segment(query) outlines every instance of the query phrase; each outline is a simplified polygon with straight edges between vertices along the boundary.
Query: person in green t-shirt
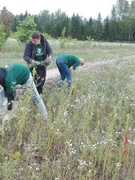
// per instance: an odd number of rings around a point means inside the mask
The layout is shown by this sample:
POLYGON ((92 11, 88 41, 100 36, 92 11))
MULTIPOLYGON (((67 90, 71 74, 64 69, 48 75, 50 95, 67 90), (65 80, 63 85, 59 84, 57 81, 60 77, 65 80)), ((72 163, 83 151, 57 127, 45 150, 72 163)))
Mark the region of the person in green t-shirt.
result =
MULTIPOLYGON (((32 76, 28 67, 18 63, 10 63, 1 68, 0 66, 0 84, 2 87, 2 88, 0 92, 0 97, 1 101, 6 97, 7 97, 8 104, 7 105, 7 110, 12 110, 12 102, 14 101, 16 89, 16 85, 23 85, 21 86, 27 89, 25 90, 31 90, 31 95, 33 100, 37 106, 40 110, 42 115, 43 115, 44 119, 47 118, 47 111, 45 105, 38 92, 34 82, 32 76)), ((0 101, 0 106, 2 106, 2 101, 1 103, 0 101)))
POLYGON ((75 55, 69 54, 64 54, 60 55, 58 58, 57 56, 56 63, 56 64, 58 68, 60 75, 60 83, 59 81, 58 86, 60 89, 63 85, 65 78, 67 81, 67 85, 69 90, 71 87, 72 79, 72 75, 71 75, 74 70, 79 66, 85 65, 84 64, 84 59, 76 57, 75 55))

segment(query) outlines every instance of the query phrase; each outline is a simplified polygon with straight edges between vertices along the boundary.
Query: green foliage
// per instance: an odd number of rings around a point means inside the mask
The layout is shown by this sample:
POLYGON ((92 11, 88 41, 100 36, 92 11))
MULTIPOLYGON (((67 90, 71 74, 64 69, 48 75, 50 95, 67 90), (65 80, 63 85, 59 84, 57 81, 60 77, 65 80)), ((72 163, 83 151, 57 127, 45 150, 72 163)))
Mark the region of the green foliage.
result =
POLYGON ((26 20, 20 21, 19 26, 16 33, 15 32, 15 37, 21 41, 22 42, 26 42, 28 39, 29 41, 30 35, 32 32, 33 31, 35 30, 36 26, 36 25, 33 18, 30 16, 28 16, 24 19, 26 20))
POLYGON ((15 18, 13 14, 6 9, 6 7, 3 7, 2 11, 1 9, 0 18, 0 23, 1 21, 4 26, 6 37, 10 37, 9 36, 12 31, 12 27, 14 22, 14 18, 15 18))
POLYGON ((94 39, 90 36, 86 36, 86 40, 89 41, 93 41, 94 39))
POLYGON ((60 48, 63 49, 65 48, 66 38, 59 38, 60 44, 60 48))
POLYGON ((4 44, 6 40, 5 36, 6 38, 6 36, 4 28, 2 24, 0 24, 0 51, 1 49, 4 44))
POLYGON ((64 27, 62 31, 61 38, 59 38, 60 44, 60 48, 63 49, 65 48, 66 38, 65 37, 66 31, 66 27, 64 27))
POLYGON ((52 39, 52 38, 49 34, 45 33, 42 33, 43 36, 47 39, 52 39))
MULTIPOLYGON (((51 13, 47 10, 42 10, 39 14, 35 15, 30 15, 26 10, 25 14, 21 14, 15 16, 6 9, 6 7, 3 8, 0 14, 0 22, 3 22, 5 28, 6 36, 7 38, 10 34, 12 30, 15 34, 14 37, 19 39, 21 42, 25 42, 29 39, 30 31, 36 30, 47 35, 46 37, 50 36, 53 38, 58 39, 64 36, 66 38, 71 37, 71 39, 83 40, 84 42, 89 36, 96 41, 103 41, 116 42, 120 41, 133 42, 135 41, 135 0, 130 1, 124 0, 117 0, 116 5, 113 5, 109 16, 102 20, 102 13, 97 14, 97 19, 92 19, 94 18, 87 19, 81 16, 73 14, 71 18, 68 17, 65 12, 62 12, 59 8, 55 13, 51 13), (32 17, 32 21, 26 20, 24 20, 28 17, 32 17), (33 25, 31 24, 34 20, 33 25), (18 26, 22 26, 18 28, 18 26)), ((61 47, 64 48, 65 44, 63 40, 61 43, 61 47)))
POLYGON ((66 27, 64 27, 62 31, 62 38, 65 38, 66 31, 66 27))
POLYGON ((74 38, 78 38, 76 39, 81 40, 82 38, 83 33, 82 30, 83 20, 80 18, 82 17, 80 17, 77 15, 78 16, 74 15, 73 16, 71 19, 70 26, 70 30, 71 32, 70 33, 73 39, 74 38))

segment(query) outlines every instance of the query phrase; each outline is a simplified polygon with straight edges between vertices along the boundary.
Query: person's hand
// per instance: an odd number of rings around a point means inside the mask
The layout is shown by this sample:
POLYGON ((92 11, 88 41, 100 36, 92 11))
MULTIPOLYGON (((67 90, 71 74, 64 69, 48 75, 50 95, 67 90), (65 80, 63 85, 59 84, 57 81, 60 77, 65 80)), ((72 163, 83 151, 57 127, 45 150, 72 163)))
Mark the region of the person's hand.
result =
POLYGON ((70 73, 72 74, 74 70, 73 67, 68 68, 70 69, 70 73))
POLYGON ((45 58, 45 60, 40 62, 40 63, 42 66, 46 66, 50 65, 51 61, 48 57, 46 60, 45 58))
POLYGON ((28 64, 28 66, 30 70, 34 68, 35 67, 37 66, 33 63, 29 63, 31 64, 28 64))
POLYGON ((41 64, 39 63, 41 62, 37 61, 32 62, 37 66, 41 64))
POLYGON ((45 66, 46 66, 44 61, 42 61, 41 60, 40 65, 45 66))
POLYGON ((41 64, 40 63, 39 61, 32 60, 31 63, 28 64, 29 69, 32 69, 37 66, 41 64))
POLYGON ((51 61, 54 59, 52 58, 54 57, 50 56, 44 60, 45 62, 46 67, 47 66, 50 65, 51 61))

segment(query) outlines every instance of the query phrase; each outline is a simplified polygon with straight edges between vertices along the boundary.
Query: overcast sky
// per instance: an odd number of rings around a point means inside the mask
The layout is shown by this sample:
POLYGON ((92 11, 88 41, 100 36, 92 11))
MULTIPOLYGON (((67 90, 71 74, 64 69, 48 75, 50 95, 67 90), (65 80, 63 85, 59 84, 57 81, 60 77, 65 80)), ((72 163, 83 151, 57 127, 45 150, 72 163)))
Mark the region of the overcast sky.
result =
POLYGON ((103 19, 110 15, 112 8, 113 5, 116 5, 117 0, 0 0, 0 10, 2 10, 5 5, 6 7, 6 9, 11 12, 15 15, 22 13, 24 14, 26 11, 32 15, 32 14, 36 14, 41 13, 39 12, 43 10, 47 10, 50 12, 48 13, 53 13, 59 9, 63 12, 65 12, 70 18, 73 14, 74 12, 75 16, 78 12, 78 15, 88 19, 91 17, 95 19, 97 19, 99 13, 101 13, 101 15, 103 19))

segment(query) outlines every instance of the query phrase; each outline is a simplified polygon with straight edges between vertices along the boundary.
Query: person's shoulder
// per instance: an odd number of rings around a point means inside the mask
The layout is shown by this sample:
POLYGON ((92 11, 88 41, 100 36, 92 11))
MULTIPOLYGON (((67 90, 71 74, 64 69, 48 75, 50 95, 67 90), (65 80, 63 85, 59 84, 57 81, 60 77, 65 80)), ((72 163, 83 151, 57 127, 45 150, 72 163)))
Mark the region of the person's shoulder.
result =
POLYGON ((41 39, 42 40, 48 40, 41 34, 40 33, 41 39))
POLYGON ((13 62, 15 63, 12 63, 14 68, 17 69, 21 69, 28 70, 29 72, 29 70, 28 66, 25 65, 21 63, 13 62))
POLYGON ((75 56, 72 54, 64 54, 67 56, 73 56, 71 57, 75 56))
POLYGON ((74 55, 72 54, 66 54, 64 55, 70 58, 74 59, 78 58, 74 55))
POLYGON ((28 49, 26 50, 31 50, 33 47, 33 45, 31 41, 28 41, 25 45, 25 50, 28 49))
POLYGON ((48 43, 48 40, 41 34, 40 33, 41 38, 41 42, 48 43))
POLYGON ((26 42, 26 46, 32 46, 33 45, 31 41, 27 41, 29 42, 26 42))

